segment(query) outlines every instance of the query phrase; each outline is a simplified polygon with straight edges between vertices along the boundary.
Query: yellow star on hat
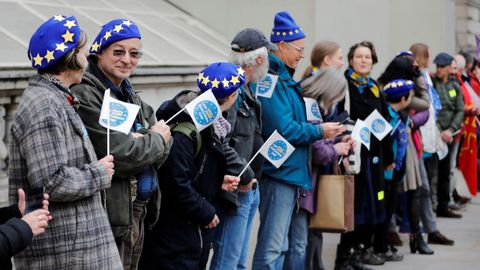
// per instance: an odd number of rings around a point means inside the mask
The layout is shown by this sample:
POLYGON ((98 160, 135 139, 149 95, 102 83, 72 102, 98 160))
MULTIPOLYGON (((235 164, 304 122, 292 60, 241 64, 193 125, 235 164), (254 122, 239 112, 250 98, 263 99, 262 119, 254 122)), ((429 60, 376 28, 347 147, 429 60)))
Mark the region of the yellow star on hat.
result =
POLYGON ((241 76, 243 76, 245 72, 244 71, 241 67, 238 67, 237 69, 237 73, 241 76))
POLYGON ((98 47, 102 46, 101 45, 101 41, 99 45, 96 41, 95 43, 93 43, 91 47, 92 51, 96 52, 98 49, 98 47))
POLYGON ((75 21, 73 20, 67 20, 67 22, 63 25, 65 26, 69 27, 67 28, 69 29, 74 26, 76 26, 75 21))
POLYGON ((56 15, 55 17, 54 15, 54 20, 59 21, 63 21, 65 18, 61 15, 56 15))
POLYGON ((65 33, 66 34, 60 35, 64 38, 64 42, 66 43, 69 42, 73 42, 73 39, 74 33, 70 33, 67 29, 65 33))
POLYGON ((199 73, 198 77, 197 78, 198 81, 202 81, 204 78, 203 73, 199 73))
POLYGON ((51 51, 47 50, 47 52, 45 56, 44 57, 47 61, 48 64, 50 61, 55 59, 53 54, 54 52, 55 51, 51 51))
POLYGON ((229 82, 225 77, 222 82, 223 86, 224 87, 228 87, 229 85, 230 80, 229 82))
POLYGON ((121 24, 117 25, 116 25, 113 31, 116 31, 118 34, 122 29, 123 31, 123 28, 121 24))
POLYGON ((41 57, 37 52, 37 56, 33 58, 35 63, 34 64, 34 65, 38 65, 41 66, 42 64, 43 57, 41 57))
POLYGON ((108 38, 112 36, 111 33, 113 31, 107 31, 104 36, 103 38, 106 40, 108 40, 108 38))
POLYGON ((63 52, 64 52, 65 49, 68 48, 64 43, 58 43, 60 44, 56 44, 56 49, 54 50, 59 50, 63 52))
POLYGON ((210 82, 209 77, 208 75, 206 78, 205 76, 202 80, 202 84, 206 85, 210 82))
POLYGON ((129 28, 131 24, 132 26, 132 22, 129 20, 125 20, 124 19, 123 24, 128 26, 129 28))
POLYGON ((238 76, 232 76, 231 80, 230 81, 233 85, 237 85, 235 84, 240 83, 239 78, 238 80, 238 76))
POLYGON ((220 82, 221 81, 219 81, 215 78, 212 82, 211 80, 212 86, 212 88, 218 88, 218 86, 220 82))

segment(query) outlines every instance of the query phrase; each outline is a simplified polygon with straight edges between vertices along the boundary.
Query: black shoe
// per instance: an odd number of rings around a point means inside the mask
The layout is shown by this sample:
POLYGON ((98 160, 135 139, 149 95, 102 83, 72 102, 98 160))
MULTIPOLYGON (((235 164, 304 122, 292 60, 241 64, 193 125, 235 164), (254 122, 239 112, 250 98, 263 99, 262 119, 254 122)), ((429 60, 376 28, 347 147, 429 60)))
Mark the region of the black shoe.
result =
POLYGON ((454 218, 462 218, 462 215, 460 214, 458 214, 447 209, 448 210, 443 210, 437 209, 437 214, 436 212, 437 217, 454 218))
POLYGON ((425 242, 421 234, 419 233, 415 233, 417 234, 411 234, 410 237, 410 250, 412 254, 414 254, 418 251, 419 254, 431 255, 435 253, 434 252, 425 242))
POLYGON ((362 263, 370 265, 382 265, 385 263, 385 259, 378 256, 374 253, 372 248, 367 248, 369 249, 364 249, 362 250, 361 259, 362 263))
POLYGON ((455 190, 454 189, 452 196, 455 202, 459 203, 460 204, 465 204, 470 202, 471 200, 471 198, 464 197, 458 194, 459 193, 455 190))
POLYGON ((353 253, 353 251, 351 251, 351 249, 340 246, 342 245, 337 245, 337 251, 335 261, 335 265, 334 270, 354 270, 354 269, 350 264, 350 259, 353 253))
POLYGON ((396 232, 388 232, 387 234, 387 238, 390 245, 399 246, 403 246, 403 243, 399 236, 400 235, 396 232))
POLYGON ((355 270, 373 270, 362 263, 361 258, 361 252, 362 248, 355 248, 351 254, 351 256, 349 260, 349 265, 355 270))
POLYGON ((454 245, 454 241, 449 239, 442 234, 438 231, 434 231, 436 232, 430 233, 428 235, 428 242, 429 244, 448 245, 452 246, 454 245))
POLYGON ((396 252, 388 251, 384 253, 379 253, 376 255, 387 261, 402 261, 403 259, 403 254, 396 252))

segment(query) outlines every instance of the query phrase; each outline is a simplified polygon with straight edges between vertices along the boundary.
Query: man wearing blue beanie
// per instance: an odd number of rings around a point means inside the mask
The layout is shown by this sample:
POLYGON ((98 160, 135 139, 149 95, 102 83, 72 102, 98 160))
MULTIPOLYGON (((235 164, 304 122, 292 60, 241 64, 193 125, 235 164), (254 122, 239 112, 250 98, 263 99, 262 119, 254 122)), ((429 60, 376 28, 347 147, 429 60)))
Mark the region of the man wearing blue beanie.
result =
POLYGON ((308 167, 309 145, 319 139, 333 137, 344 131, 343 127, 337 123, 312 124, 307 121, 305 105, 302 96, 302 90, 298 83, 292 77, 299 62, 304 56, 305 34, 295 22, 288 12, 280 12, 275 15, 274 26, 271 33, 271 42, 276 44, 278 48, 269 54, 269 74, 279 76, 271 98, 259 97, 262 104, 262 136, 266 139, 276 130, 295 147, 295 150, 279 169, 265 161, 263 168, 263 174, 260 182, 260 225, 256 248, 253 260, 253 269, 304 269, 308 227, 307 220, 307 212, 298 208, 297 203, 304 190, 312 189, 310 173, 308 167))
POLYGON ((144 223, 148 229, 155 224, 158 218, 160 203, 160 194, 156 171, 163 163, 168 155, 172 142, 170 138, 170 129, 163 121, 157 122, 152 108, 141 100, 134 90, 128 79, 135 70, 142 55, 142 49, 141 36, 138 28, 134 22, 124 19, 115 19, 104 25, 91 46, 89 59, 89 67, 82 78, 82 82, 71 89, 81 102, 78 112, 87 129, 90 138, 94 145, 97 156, 105 156, 107 149, 107 133, 105 128, 101 126, 98 121, 101 110, 105 89, 110 89, 113 97, 122 101, 138 105, 140 109, 129 134, 110 130, 110 153, 114 156, 115 172, 112 179, 111 188, 106 190, 106 204, 109 220, 122 261, 125 269, 137 269, 138 262, 142 251, 144 234, 144 223))

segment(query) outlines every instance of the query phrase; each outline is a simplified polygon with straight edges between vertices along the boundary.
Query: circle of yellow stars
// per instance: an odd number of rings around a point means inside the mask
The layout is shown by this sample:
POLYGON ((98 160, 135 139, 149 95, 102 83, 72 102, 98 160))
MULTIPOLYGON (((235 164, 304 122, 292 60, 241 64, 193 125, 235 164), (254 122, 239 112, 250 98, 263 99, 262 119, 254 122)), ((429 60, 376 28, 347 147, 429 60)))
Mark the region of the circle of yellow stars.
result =
POLYGON ((405 83, 401 81, 388 83, 389 84, 385 85, 384 89, 395 88, 405 86, 403 85, 412 86, 413 84, 414 83, 410 80, 407 80, 405 83))
POLYGON ((75 34, 70 32, 71 27, 77 26, 76 21, 74 20, 66 20, 66 18, 61 15, 52 16, 55 21, 63 22, 64 21, 66 22, 63 24, 67 29, 63 35, 60 36, 63 38, 63 42, 56 44, 58 43, 55 44, 56 48, 55 49, 51 51, 47 49, 45 55, 41 56, 39 52, 34 58, 30 53, 30 58, 34 60, 34 66, 42 66, 42 62, 44 58, 49 64, 52 60, 55 60, 54 53, 55 51, 59 51, 63 52, 69 47, 64 44, 71 42, 73 43, 73 38, 75 34))
POLYGON ((102 45, 102 41, 104 40, 107 41, 111 36, 112 38, 112 31, 113 33, 113 34, 118 33, 125 28, 123 28, 123 25, 126 25, 128 27, 130 27, 133 23, 129 20, 124 20, 121 24, 115 25, 114 29, 110 30, 105 32, 104 36, 98 41, 95 41, 91 46, 91 51, 94 52, 98 52, 99 47, 103 46, 102 45))
POLYGON ((231 83, 233 87, 234 86, 239 83, 240 83, 239 77, 240 77, 244 76, 245 72, 244 71, 241 67, 237 67, 237 75, 235 76, 231 76, 230 80, 227 80, 226 76, 223 80, 219 81, 216 77, 212 80, 210 80, 209 76, 205 76, 203 72, 200 72, 197 78, 197 81, 201 82, 202 84, 206 86, 210 83, 211 83, 211 87, 212 89, 217 88, 219 88, 220 82, 223 86, 223 88, 229 87, 231 83))
POLYGON ((281 36, 285 36, 289 35, 290 36, 294 35, 294 33, 296 34, 300 33, 301 29, 299 29, 301 28, 290 31, 286 32, 276 31, 277 32, 273 31, 272 32, 271 34, 274 35, 281 36))

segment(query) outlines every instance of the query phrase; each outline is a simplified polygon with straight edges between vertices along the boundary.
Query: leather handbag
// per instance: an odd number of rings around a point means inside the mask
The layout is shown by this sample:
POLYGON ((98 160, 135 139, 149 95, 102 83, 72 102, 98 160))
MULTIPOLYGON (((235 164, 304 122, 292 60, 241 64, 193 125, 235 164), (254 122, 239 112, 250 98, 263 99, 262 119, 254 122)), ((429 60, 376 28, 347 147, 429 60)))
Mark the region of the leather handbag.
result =
POLYGON ((354 227, 354 175, 340 175, 338 166, 334 166, 334 175, 319 175, 316 193, 316 212, 309 217, 309 228, 327 232, 343 233, 346 232, 353 231, 354 227))

